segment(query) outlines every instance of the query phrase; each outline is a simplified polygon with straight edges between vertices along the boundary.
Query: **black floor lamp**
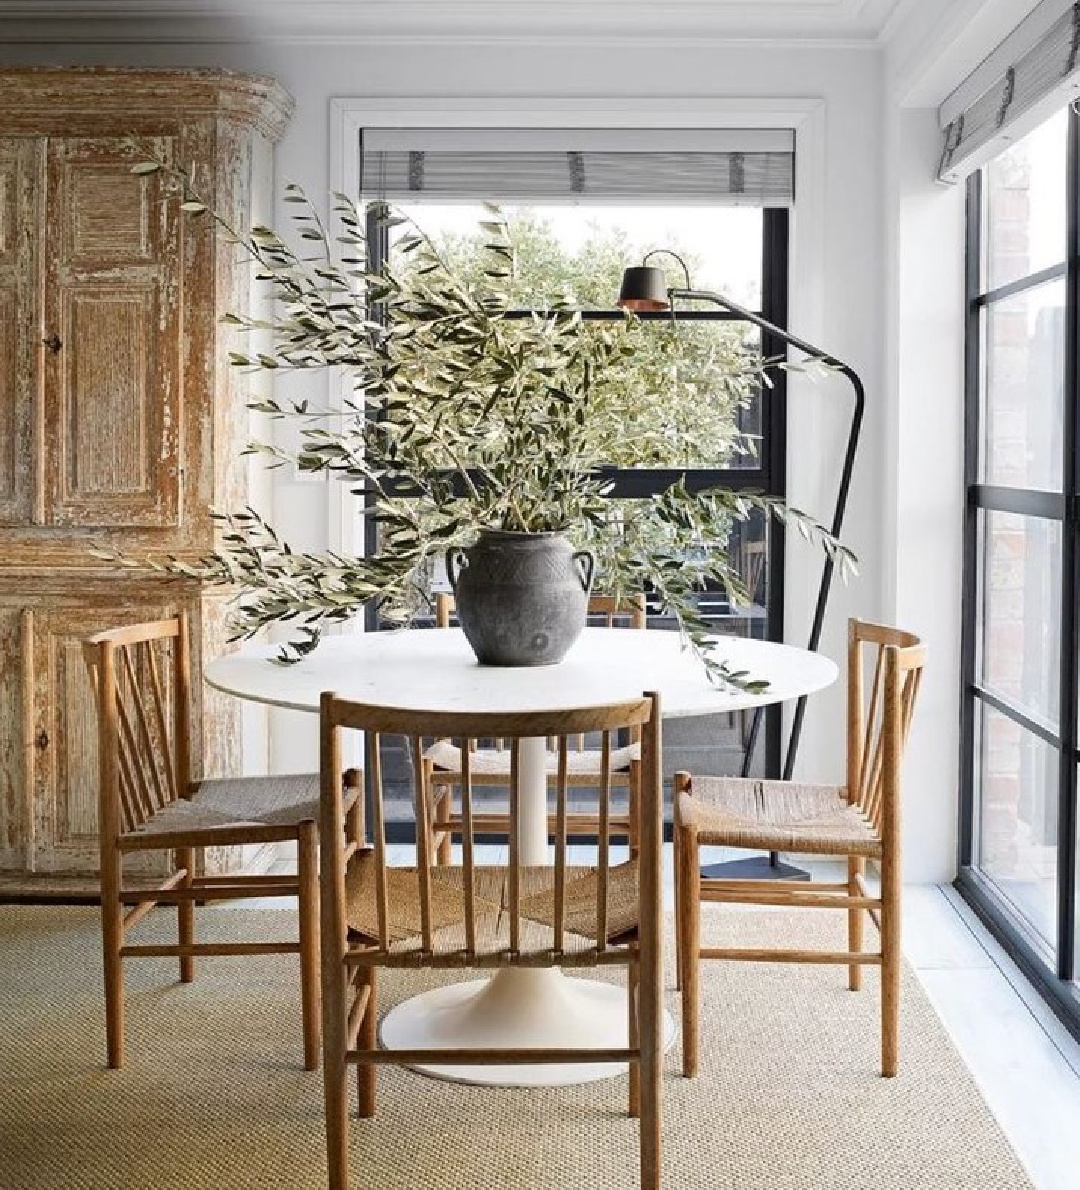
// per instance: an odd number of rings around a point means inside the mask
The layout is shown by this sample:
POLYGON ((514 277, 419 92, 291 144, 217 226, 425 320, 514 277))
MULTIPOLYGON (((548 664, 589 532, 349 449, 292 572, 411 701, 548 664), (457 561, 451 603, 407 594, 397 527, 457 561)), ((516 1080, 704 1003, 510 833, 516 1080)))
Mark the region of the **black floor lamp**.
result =
MULTIPOLYGON (((637 312, 671 310, 673 318, 677 316, 677 302, 681 300, 710 302, 765 331, 845 376, 854 388, 854 404, 830 530, 834 537, 839 537, 843 523, 864 410, 865 390, 861 380, 852 368, 827 352, 805 341, 717 292, 693 289, 688 268, 681 256, 669 249, 657 249, 646 254, 640 266, 625 268, 617 305, 637 312), (662 253, 677 261, 686 280, 683 288, 669 286, 663 269, 649 264, 650 259, 662 253)), ((768 877, 805 875, 798 870, 779 863, 777 854, 771 853, 767 860, 753 859, 715 866, 722 875, 740 877, 768 877)), ((807 647, 813 652, 818 649, 834 571, 834 560, 827 556, 825 560, 807 647)), ((804 695, 797 703, 782 772, 783 779, 789 780, 792 774, 807 701, 804 695)), ((747 775, 761 720, 761 708, 755 714, 743 761, 743 776, 747 775)))

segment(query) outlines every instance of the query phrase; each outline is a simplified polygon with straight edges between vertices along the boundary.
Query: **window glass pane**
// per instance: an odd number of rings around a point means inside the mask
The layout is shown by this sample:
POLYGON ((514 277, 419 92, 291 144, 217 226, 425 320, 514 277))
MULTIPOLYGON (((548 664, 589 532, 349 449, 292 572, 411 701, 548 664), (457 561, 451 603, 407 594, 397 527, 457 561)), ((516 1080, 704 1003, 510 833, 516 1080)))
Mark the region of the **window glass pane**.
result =
MULTIPOLYGON (((701 304, 681 307, 677 321, 644 321, 623 330, 635 384, 629 389, 623 377, 607 386, 598 378, 595 398, 625 409, 625 433, 609 445, 609 464, 627 468, 754 469, 761 466, 762 401, 756 369, 760 347, 756 329, 741 321, 693 319, 695 310, 714 315, 718 307, 701 304)), ((584 207, 538 205, 503 207, 519 251, 513 301, 522 308, 542 308, 561 297, 586 310, 614 311, 624 269, 655 248, 671 248, 686 262, 693 287, 720 291, 752 309, 760 306, 763 217, 761 208, 584 207)), ((481 205, 424 204, 397 208, 438 243, 441 253, 466 277, 484 268, 479 251, 484 235, 478 223, 487 216, 481 205)), ((661 255, 653 261, 666 269, 672 285, 684 286, 687 280, 674 257, 661 255)))
POLYGON ((1067 109, 1062 109, 1042 125, 1017 142, 988 165, 985 175, 988 235, 986 245, 986 289, 993 289, 1061 262, 1065 259, 1065 182, 1067 109))
POLYGON ((992 511, 979 512, 980 575, 978 679, 983 686, 1056 725, 1059 705, 1061 554, 1061 530, 1059 522, 992 511))
MULTIPOLYGON (((610 451, 613 476, 612 516, 626 516, 626 507, 659 491, 670 482, 669 470, 695 469, 694 483, 723 484, 728 470, 761 471, 748 479, 754 490, 776 493, 763 440, 770 424, 759 378, 759 331, 708 302, 681 304, 676 320, 657 314, 625 332, 640 376, 620 393, 612 383, 601 398, 620 402, 627 415, 610 451), (750 358, 756 368, 749 384, 744 369, 729 364, 750 358)), ((520 311, 543 308, 558 297, 582 308, 585 324, 609 334, 625 325, 615 304, 625 266, 639 264, 646 252, 670 248, 686 261, 689 279, 671 256, 658 255, 650 262, 664 267, 670 285, 717 292, 754 311, 762 309, 764 278, 780 275, 775 265, 786 261, 787 221, 756 207, 650 205, 579 206, 547 204, 502 205, 522 249, 513 301, 520 311), (766 248, 771 262, 763 268, 766 248)), ((756 512, 687 550, 686 566, 699 550, 726 553, 741 583, 741 591, 702 590, 697 606, 716 631, 766 639, 775 634, 768 621, 769 590, 782 579, 781 559, 768 557, 766 516, 756 512)), ((752 711, 673 721, 665 727, 665 774, 681 768, 738 773, 749 751, 749 772, 762 776, 779 768, 779 709, 771 707, 755 735, 752 711)), ((482 204, 423 203, 394 206, 432 240, 459 276, 478 268, 479 223, 491 216, 482 204)), ((386 758, 386 769, 398 781, 401 803, 390 815, 403 838, 412 819, 408 756, 386 758)), ((396 246, 409 229, 398 225, 368 241, 373 262, 387 249, 398 272, 409 263, 396 246)), ((425 587, 416 597, 450 589, 442 558, 433 560, 425 587)), ((649 630, 674 630, 676 623, 650 595, 649 630)), ((368 519, 363 530, 367 550, 377 550, 385 528, 368 519)), ((604 591, 603 576, 598 574, 594 589, 604 591)))
POLYGON ((699 609, 711 618, 717 632, 757 639, 767 639, 767 611, 771 574, 766 517, 761 511, 755 511, 744 521, 733 524, 727 545, 728 561, 744 587, 742 592, 703 593, 699 600, 699 609))
MULTIPOLYGON (((754 743, 747 772, 752 776, 766 776, 765 726, 763 721, 752 741, 754 713, 746 710, 717 715, 673 718, 664 722, 664 771, 666 780, 677 770, 736 774, 741 771, 746 750, 754 743)), ((760 639, 768 638, 767 612, 769 585, 772 580, 767 542, 767 524, 763 515, 755 512, 743 523, 734 525, 726 546, 730 563, 745 587, 741 594, 708 590, 699 596, 696 603, 717 633, 760 639)), ((670 614, 659 616, 656 608, 650 608, 649 629, 675 629, 676 625, 670 614)))
POLYGON ((1046 945, 1056 949, 1056 859, 1058 796, 1058 751, 991 707, 981 703, 976 737, 978 812, 976 839, 976 864, 1046 945))
POLYGON ((990 304, 983 316, 983 384, 981 480, 986 483, 1057 491, 1062 484, 1062 415, 1065 282, 1053 281, 990 304))
MULTIPOLYGON (((763 209, 758 207, 584 206, 537 204, 501 208, 514 230, 519 252, 519 292, 523 306, 540 305, 566 289, 583 308, 614 309, 624 268, 639 263, 647 250, 670 249, 685 260, 693 288, 721 291, 743 305, 756 310, 761 300, 763 209)), ((487 218, 483 205, 418 204, 397 206, 398 210, 443 244, 461 267, 468 267, 479 220, 487 218)), ((653 262, 665 268, 673 285, 684 285, 685 277, 673 257, 658 257, 653 262)))

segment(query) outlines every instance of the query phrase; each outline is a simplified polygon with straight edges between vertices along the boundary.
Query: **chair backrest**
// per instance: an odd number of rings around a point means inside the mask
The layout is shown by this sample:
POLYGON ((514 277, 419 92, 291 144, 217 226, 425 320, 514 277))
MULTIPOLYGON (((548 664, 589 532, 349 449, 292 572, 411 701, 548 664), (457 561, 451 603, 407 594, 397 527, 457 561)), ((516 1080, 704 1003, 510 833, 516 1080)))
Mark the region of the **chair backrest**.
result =
POLYGON ((637 593, 620 597, 602 594, 591 594, 588 601, 587 614, 591 620, 601 620, 606 627, 627 627, 637 629, 646 629, 646 603, 643 594, 637 593))
POLYGON ((748 540, 740 543, 737 559, 737 571, 745 589, 748 603, 752 604, 758 601, 758 596, 765 573, 767 557, 767 542, 763 540, 748 540))
MULTIPOLYGON (((653 906, 658 932, 662 800, 659 753, 659 698, 655 695, 599 707, 532 713, 465 713, 388 709, 350 702, 324 692, 321 705, 321 836, 325 904, 341 904, 344 896, 344 859, 340 786, 343 728, 364 731, 372 814, 369 860, 374 866, 373 893, 376 911, 371 931, 380 952, 388 953, 395 942, 395 925, 404 914, 416 923, 421 957, 434 953, 436 935, 448 912, 464 931, 453 953, 457 962, 481 966, 513 961, 519 949, 524 921, 533 929, 538 917, 524 902, 536 900, 534 869, 521 859, 521 739, 554 737, 557 751, 555 857, 545 910, 552 962, 571 954, 567 947, 576 923, 587 921, 596 944, 585 957, 576 945, 574 961, 594 963, 625 961, 625 948, 609 940, 609 922, 615 912, 610 902, 608 824, 611 805, 611 758, 618 730, 638 729, 642 737, 642 765, 638 805, 640 853, 638 859, 640 906, 653 906), (509 859, 504 892, 486 891, 485 868, 476 861, 470 741, 493 736, 508 740, 511 756, 509 784, 509 859), (569 739, 582 732, 600 734, 601 780, 591 794, 595 797, 600 830, 595 896, 586 906, 568 868, 569 739), (432 801, 425 766, 420 763, 423 735, 453 739, 461 748, 462 857, 460 891, 445 882, 447 868, 433 868, 432 801), (417 858, 414 882, 406 888, 387 862, 385 791, 380 749, 382 735, 404 737, 413 752, 417 858), (498 918, 499 951, 492 952, 492 916, 498 918)), ((332 928, 342 937, 340 922, 332 928)))
MULTIPOLYGON (((611 595, 593 594, 589 597, 587 614, 590 619, 601 620, 606 627, 626 627, 641 629, 646 628, 646 605, 644 595, 634 594, 618 597, 611 595)), ((440 628, 450 627, 455 610, 455 598, 451 593, 438 592, 434 597, 435 627, 440 628)))
POLYGON ((95 689, 99 721, 99 829, 104 839, 137 828, 167 804, 188 794, 190 780, 189 727, 190 668, 186 620, 178 617, 104 631, 84 641, 84 653, 95 689))
POLYGON ((897 834, 899 827, 900 777, 903 754, 926 658, 926 649, 917 636, 901 630, 851 619, 849 623, 848 658, 847 787, 849 803, 857 804, 883 838, 897 834))

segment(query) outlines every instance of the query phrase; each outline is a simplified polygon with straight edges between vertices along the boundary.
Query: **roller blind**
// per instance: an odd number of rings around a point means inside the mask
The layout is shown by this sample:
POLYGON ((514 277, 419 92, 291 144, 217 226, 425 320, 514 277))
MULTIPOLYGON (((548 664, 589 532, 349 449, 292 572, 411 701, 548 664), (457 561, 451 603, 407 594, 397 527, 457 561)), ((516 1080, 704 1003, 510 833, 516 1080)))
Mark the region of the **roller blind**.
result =
POLYGON ((1041 5, 1028 20, 1039 20, 1038 35, 1024 34, 1028 21, 1018 27, 992 57, 1006 60, 1006 64, 992 71, 987 79, 982 68, 957 90, 969 95, 956 111, 957 104, 946 101, 939 110, 942 138, 937 177, 944 182, 957 182, 1002 150, 1008 140, 1024 133, 1044 106, 1059 96, 1062 106, 1067 99, 1067 85, 1080 74, 1080 3, 1071 4, 1062 14, 1052 17, 1061 4, 1041 5), (984 84, 977 89, 972 85, 976 78, 984 84))
POLYGON ((794 199, 794 133, 790 130, 582 130, 377 129, 362 132, 360 194, 366 199, 394 202, 457 201, 604 203, 669 202, 786 206, 794 199))

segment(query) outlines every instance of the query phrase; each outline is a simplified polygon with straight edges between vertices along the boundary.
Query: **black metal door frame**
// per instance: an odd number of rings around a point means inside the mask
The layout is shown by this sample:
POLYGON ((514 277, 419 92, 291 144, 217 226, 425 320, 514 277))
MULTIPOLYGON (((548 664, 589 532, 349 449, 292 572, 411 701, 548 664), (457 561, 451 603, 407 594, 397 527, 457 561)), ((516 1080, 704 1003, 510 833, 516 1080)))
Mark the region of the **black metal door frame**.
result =
POLYGON ((1080 116, 1070 107, 1068 122, 1066 180, 1066 251, 1063 263, 990 291, 982 291, 984 201, 981 170, 968 178, 965 283, 965 489, 961 663, 960 823, 957 889, 1075 1036, 1080 1038, 1080 989, 1077 984, 1076 952, 1077 768, 1080 757, 1077 738, 1080 569, 1078 487, 1080 468, 1078 433, 1080 314, 1080 116), (1066 301, 1063 390, 1061 493, 980 484, 978 474, 981 427, 982 326, 986 308, 995 302, 1057 277, 1065 278, 1066 301), (1058 521, 1061 525, 1061 590, 1059 716, 1058 729, 978 683, 976 671, 978 622, 978 519, 984 509, 1058 521), (978 703, 986 704, 1058 750, 1057 895, 1056 951, 1054 959, 975 863, 975 820, 978 809, 976 715, 978 703))

